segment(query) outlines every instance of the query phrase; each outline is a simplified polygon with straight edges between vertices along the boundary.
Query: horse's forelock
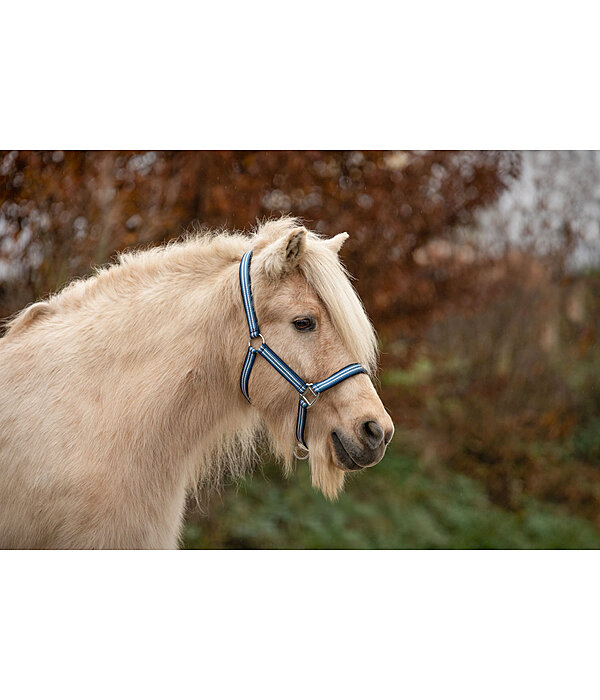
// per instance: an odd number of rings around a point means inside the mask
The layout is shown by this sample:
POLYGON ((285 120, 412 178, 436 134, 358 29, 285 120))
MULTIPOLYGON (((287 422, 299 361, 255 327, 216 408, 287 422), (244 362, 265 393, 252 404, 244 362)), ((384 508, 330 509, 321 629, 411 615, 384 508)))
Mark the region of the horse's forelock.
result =
POLYGON ((327 309, 333 324, 352 357, 365 366, 371 374, 375 371, 377 363, 377 343, 375 331, 369 320, 362 304, 349 279, 348 274, 336 254, 326 247, 323 241, 318 241, 308 246, 301 268, 308 282, 320 297, 327 309))
MULTIPOLYGON (((306 241, 306 248, 299 265, 300 269, 307 281, 323 302, 344 345, 355 360, 361 363, 373 374, 376 368, 378 351, 375 331, 368 318, 362 303, 351 283, 347 272, 334 249, 329 242, 333 239, 323 239, 318 234, 308 231, 306 241)), ((282 218, 265 222, 256 230, 253 243, 255 247, 259 249, 288 234, 294 229, 302 225, 299 219, 289 217, 282 218)), ((337 250, 342 244, 347 234, 334 246, 337 250)))

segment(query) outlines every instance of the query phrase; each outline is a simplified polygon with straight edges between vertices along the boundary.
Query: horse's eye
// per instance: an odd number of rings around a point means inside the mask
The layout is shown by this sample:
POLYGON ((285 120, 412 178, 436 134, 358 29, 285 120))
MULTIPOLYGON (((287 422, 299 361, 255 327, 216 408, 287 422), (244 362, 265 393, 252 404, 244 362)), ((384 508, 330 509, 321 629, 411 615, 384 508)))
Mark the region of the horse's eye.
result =
POLYGON ((316 324, 312 317, 302 317, 294 320, 293 324, 297 331, 309 331, 314 330, 316 324))

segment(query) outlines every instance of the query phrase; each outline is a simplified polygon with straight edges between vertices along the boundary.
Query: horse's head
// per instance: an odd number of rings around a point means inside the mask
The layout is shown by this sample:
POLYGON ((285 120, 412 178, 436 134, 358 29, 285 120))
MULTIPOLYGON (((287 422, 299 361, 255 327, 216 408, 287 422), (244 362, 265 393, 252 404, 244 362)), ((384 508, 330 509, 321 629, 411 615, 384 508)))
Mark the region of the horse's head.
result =
MULTIPOLYGON (((374 331, 338 257, 338 252, 347 237, 346 232, 329 239, 321 239, 289 218, 265 224, 259 229, 253 242, 252 289, 261 332, 269 346, 305 381, 318 382, 350 363, 361 363, 370 374, 374 371, 376 363, 376 343, 374 331)), ((329 497, 334 497, 343 486, 345 472, 363 469, 380 462, 393 435, 393 424, 374 388, 369 374, 357 374, 320 395, 318 400, 307 412, 306 437, 313 483, 329 497)), ((276 449, 289 468, 296 443, 295 434, 298 394, 265 360, 258 358, 252 371, 249 388, 253 403, 261 414, 276 449)))

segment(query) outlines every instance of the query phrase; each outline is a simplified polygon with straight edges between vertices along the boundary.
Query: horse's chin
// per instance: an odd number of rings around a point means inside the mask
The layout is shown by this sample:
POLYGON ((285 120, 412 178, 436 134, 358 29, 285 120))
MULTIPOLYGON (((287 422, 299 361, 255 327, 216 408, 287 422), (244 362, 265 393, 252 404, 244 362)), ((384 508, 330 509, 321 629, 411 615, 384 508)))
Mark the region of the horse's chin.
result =
POLYGON ((333 456, 327 439, 323 439, 319 441, 312 440, 309 458, 309 463, 312 486, 321 491, 325 497, 329 500, 335 501, 343 489, 347 470, 340 468, 333 456))

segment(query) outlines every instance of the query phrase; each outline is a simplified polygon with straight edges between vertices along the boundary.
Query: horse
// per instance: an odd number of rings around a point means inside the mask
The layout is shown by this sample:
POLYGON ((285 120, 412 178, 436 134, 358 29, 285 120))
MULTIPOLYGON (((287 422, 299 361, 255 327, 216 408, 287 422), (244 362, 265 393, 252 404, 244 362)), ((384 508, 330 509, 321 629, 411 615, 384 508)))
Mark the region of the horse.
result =
POLYGON ((162 246, 125 253, 87 278, 73 281, 61 291, 26 308, 9 321, 0 343, 0 548, 93 549, 171 549, 179 546, 187 496, 243 475, 256 460, 257 445, 265 443, 289 475, 297 453, 295 388, 259 356, 249 379, 249 402, 240 389, 240 372, 249 346, 247 321, 240 289, 240 260, 252 249, 252 297, 262 337, 300 375, 317 381, 347 363, 360 363, 364 370, 325 392, 307 412, 306 443, 312 485, 333 501, 343 489, 345 474, 379 463, 393 434, 393 424, 372 383, 378 360, 376 334, 338 254, 348 234, 327 238, 309 230, 297 219, 284 217, 262 222, 251 232, 198 231, 162 246))

